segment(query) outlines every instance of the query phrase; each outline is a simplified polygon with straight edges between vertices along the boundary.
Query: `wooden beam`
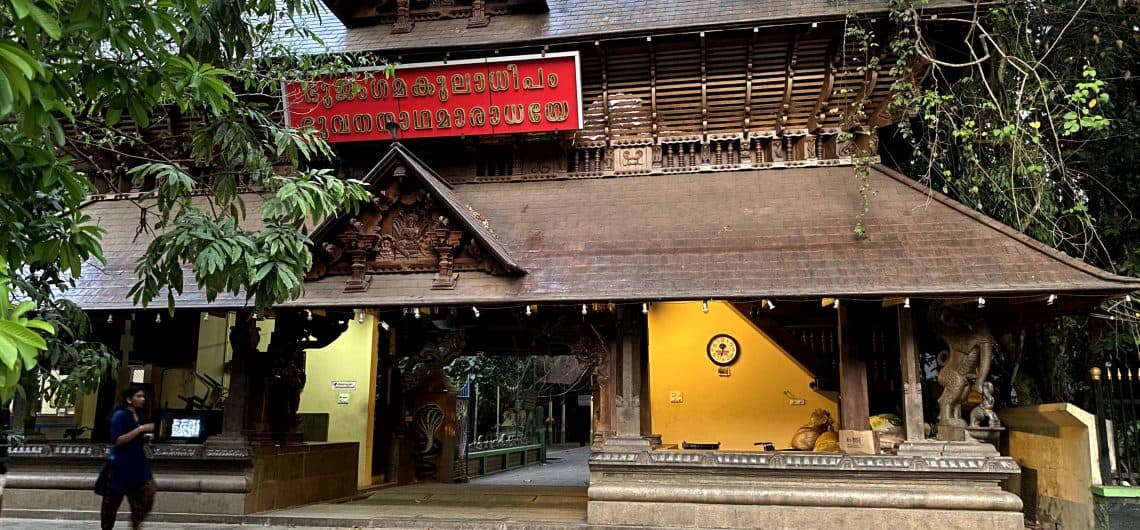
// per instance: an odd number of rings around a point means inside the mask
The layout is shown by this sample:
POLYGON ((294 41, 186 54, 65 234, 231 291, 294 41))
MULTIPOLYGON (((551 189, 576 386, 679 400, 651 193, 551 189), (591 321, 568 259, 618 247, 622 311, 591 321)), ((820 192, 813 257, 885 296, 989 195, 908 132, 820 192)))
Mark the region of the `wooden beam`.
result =
POLYGON ((906 441, 921 441, 925 439, 921 382, 912 312, 906 309, 898 308, 898 329, 899 333, 901 373, 903 381, 903 406, 906 441))
POLYGON ((821 120, 818 116, 822 113, 825 113, 834 88, 835 72, 836 72, 835 61, 838 54, 838 49, 842 41, 838 36, 831 40, 826 57, 826 61, 824 78, 820 93, 814 106, 808 122, 808 129, 809 133, 813 134, 819 129, 821 120))
POLYGON ((869 403, 866 364, 856 350, 853 330, 859 328, 849 323, 847 306, 841 306, 838 311, 838 327, 840 350, 840 423, 842 429, 863 430, 869 429, 869 403))
POLYGON ((1056 295, 1038 295, 1018 297, 1012 298, 1008 300, 1008 304, 1015 305, 1028 304, 1044 302, 1048 302, 1052 296, 1054 301, 1056 301, 1056 295))
POLYGON ((882 300, 882 305, 884 308, 888 307, 892 307, 902 305, 908 300, 906 297, 887 297, 882 300))

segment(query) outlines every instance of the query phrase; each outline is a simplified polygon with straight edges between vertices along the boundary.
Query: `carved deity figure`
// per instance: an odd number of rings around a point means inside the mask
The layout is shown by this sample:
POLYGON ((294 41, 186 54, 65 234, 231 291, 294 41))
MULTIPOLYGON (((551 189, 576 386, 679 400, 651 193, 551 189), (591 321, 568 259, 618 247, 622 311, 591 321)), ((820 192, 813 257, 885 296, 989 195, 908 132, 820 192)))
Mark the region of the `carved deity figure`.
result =
POLYGON ((940 354, 945 360, 936 378, 944 390, 938 400, 940 408, 939 424, 964 427, 966 423, 962 416, 961 408, 972 386, 983 395, 992 357, 994 339, 985 321, 980 317, 968 315, 962 310, 936 306, 933 310, 932 327, 937 336, 946 343, 947 349, 940 354))
POLYGON ((970 428, 976 428, 987 427, 993 429, 1001 427, 1001 423, 994 409, 995 400, 994 395, 994 385, 990 382, 985 380, 981 393, 983 397, 982 402, 970 411, 970 428))

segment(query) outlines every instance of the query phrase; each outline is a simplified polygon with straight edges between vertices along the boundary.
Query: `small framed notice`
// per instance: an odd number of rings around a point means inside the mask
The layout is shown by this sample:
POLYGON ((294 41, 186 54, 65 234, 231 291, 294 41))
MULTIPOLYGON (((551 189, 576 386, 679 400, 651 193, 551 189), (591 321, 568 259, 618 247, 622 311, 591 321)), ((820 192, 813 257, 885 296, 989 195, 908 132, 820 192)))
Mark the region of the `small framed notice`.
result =
POLYGON ((331 390, 356 390, 357 386, 357 381, 331 381, 331 390))

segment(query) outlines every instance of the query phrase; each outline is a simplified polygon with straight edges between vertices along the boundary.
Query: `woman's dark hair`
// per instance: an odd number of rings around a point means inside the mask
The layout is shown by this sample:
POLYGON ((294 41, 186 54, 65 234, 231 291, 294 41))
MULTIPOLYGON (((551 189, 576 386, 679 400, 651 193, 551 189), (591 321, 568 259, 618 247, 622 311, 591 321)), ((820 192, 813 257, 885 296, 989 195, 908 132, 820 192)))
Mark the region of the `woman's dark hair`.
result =
POLYGON ((146 388, 142 385, 137 383, 132 383, 127 386, 121 393, 121 402, 124 404, 136 394, 141 391, 145 393, 146 388))

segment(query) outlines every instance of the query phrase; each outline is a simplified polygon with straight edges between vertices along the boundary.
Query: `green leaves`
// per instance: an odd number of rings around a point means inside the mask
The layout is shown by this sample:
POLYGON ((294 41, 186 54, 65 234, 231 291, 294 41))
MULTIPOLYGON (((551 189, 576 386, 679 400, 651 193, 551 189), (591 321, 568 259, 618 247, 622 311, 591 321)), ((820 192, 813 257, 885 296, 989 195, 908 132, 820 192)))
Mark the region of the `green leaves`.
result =
MULTIPOLYGON (((21 374, 35 367, 40 378, 67 396, 83 385, 90 388, 114 361, 104 346, 84 341, 82 311, 57 298, 86 268, 103 260, 98 222, 85 215, 82 208, 90 193, 118 191, 124 172, 135 184, 154 193, 138 202, 148 208, 140 219, 140 233, 157 234, 135 267, 139 277, 130 294, 142 306, 163 295, 171 306, 189 274, 211 301, 224 293, 243 294, 263 308, 297 296, 312 259, 307 230, 314 220, 348 210, 367 196, 358 183, 342 181, 322 167, 331 166, 332 149, 312 131, 296 132, 280 123, 275 105, 281 79, 295 76, 284 69, 304 68, 307 76, 322 76, 326 59, 294 56, 276 41, 274 25, 288 17, 314 12, 314 0, 202 2, 198 0, 0 0, 0 207, 0 258, 15 271, 4 283, 0 329, 0 402, 21 374), (272 195, 266 208, 247 211, 242 193, 257 188, 272 195), (50 370, 63 367, 72 386, 50 370), (21 295, 14 305, 9 282, 21 295)), ((341 70, 348 63, 334 56, 326 62, 341 70)))
POLYGON ((49 334, 55 334, 54 327, 49 323, 36 319, 29 319, 25 315, 36 306, 34 302, 25 300, 14 306, 10 301, 12 294, 6 261, 0 258, 0 401, 7 401, 20 378, 21 373, 36 366, 38 353, 48 348, 44 337, 34 330, 49 334))
POLYGON ((14 110, 32 104, 31 80, 44 75, 44 70, 36 60, 23 48, 11 42, 0 40, 0 119, 14 110))

